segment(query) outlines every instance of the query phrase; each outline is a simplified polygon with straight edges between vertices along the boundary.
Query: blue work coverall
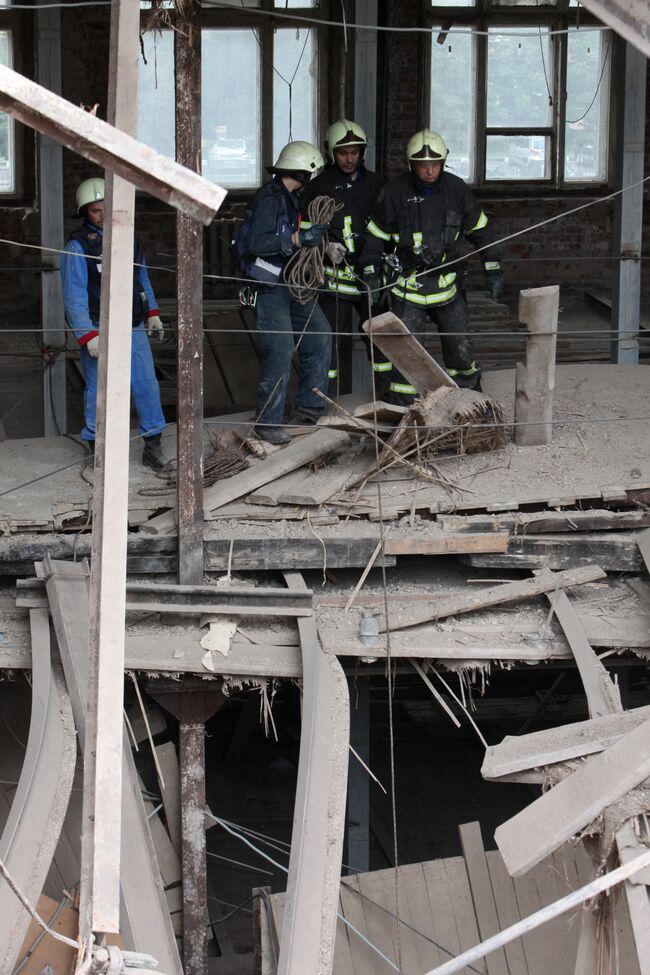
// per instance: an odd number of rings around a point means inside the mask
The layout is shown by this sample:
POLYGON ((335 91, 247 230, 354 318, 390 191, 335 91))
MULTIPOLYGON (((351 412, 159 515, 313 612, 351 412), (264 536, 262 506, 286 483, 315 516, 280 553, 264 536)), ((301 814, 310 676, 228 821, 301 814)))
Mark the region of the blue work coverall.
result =
MULTIPOLYGON (((87 342, 99 334, 98 315, 91 317, 89 297, 89 281, 88 264, 93 258, 87 256, 79 240, 70 239, 61 260, 61 272, 64 304, 66 319, 80 346, 80 362, 86 386, 84 393, 84 412, 85 424, 80 436, 83 440, 94 441, 96 433, 96 406, 98 362, 86 349, 87 342)), ((139 432, 144 438, 160 434, 165 425, 151 348, 143 319, 132 328, 131 391, 139 422, 139 432)), ((133 267, 137 283, 146 296, 148 303, 147 318, 158 314, 157 304, 143 257, 140 262, 143 266, 133 267)), ((86 224, 84 228, 102 236, 102 231, 86 224)), ((101 261, 95 263, 101 275, 101 261)))

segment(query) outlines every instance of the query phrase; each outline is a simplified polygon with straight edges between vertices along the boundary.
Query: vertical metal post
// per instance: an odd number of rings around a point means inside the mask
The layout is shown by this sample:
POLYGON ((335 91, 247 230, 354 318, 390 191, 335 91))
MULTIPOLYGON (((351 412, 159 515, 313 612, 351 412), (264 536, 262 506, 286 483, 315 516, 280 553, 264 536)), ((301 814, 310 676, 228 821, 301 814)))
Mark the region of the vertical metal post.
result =
MULTIPOLYGON (((130 408, 130 376, 135 186, 107 171, 100 326, 100 339, 89 629, 89 679, 84 756, 84 783, 81 869, 80 934, 87 940, 92 932, 119 932, 121 811, 126 559, 130 408)), ((139 6, 128 0, 112 0, 109 66, 108 121, 132 135, 136 125, 136 91, 139 51, 139 6)))
MULTIPOLYGON (((38 134, 39 162, 39 199, 41 242, 44 247, 61 248, 63 239, 63 203, 62 146, 49 137, 38 134)), ((59 350, 65 347, 66 334, 61 287, 58 254, 43 251, 42 255, 41 296, 42 318, 42 338, 44 349, 59 350)), ((59 8, 39 8, 37 12, 37 33, 38 55, 37 80, 42 85, 57 94, 61 94, 61 16, 59 8)), ((46 437, 67 433, 66 370, 65 351, 59 351, 53 360, 43 362, 44 433, 46 437)))
MULTIPOLYGON (((639 359, 638 333, 640 310, 641 266, 640 262, 643 218, 643 185, 639 185, 616 197, 614 216, 614 254, 615 260, 612 302, 612 332, 611 357, 613 362, 624 364, 637 364, 639 359)), ((646 92, 646 56, 630 43, 625 43, 622 68, 624 80, 623 104, 619 113, 616 145, 617 189, 641 182, 644 175, 645 108, 646 92)))
MULTIPOLYGON (((203 578, 203 334, 202 330, 203 280, 203 229, 200 223, 179 212, 177 216, 177 311, 178 333, 177 366, 177 445, 178 577, 181 584, 199 584, 203 578)), ((201 172, 201 0, 176 0, 175 55, 176 129, 176 156, 178 162, 197 172, 201 172)))
MULTIPOLYGON (((365 872, 369 871, 369 824, 370 806, 369 775, 351 752, 349 761, 347 810, 346 815, 346 861, 349 866, 348 873, 365 872)), ((350 710, 350 743, 361 759, 370 767, 370 743, 369 728, 370 710, 369 706, 370 678, 349 678, 350 710)))

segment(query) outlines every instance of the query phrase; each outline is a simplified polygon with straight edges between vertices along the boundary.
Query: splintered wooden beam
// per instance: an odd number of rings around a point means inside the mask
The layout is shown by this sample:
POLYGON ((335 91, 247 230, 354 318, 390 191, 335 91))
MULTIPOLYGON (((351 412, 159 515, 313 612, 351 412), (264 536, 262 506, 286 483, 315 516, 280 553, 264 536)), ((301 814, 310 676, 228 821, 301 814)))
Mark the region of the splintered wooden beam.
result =
POLYGON ((416 389, 420 394, 437 389, 442 386, 456 387, 457 383, 447 373, 434 359, 402 321, 392 312, 387 312, 365 322, 362 327, 364 332, 371 338, 373 342, 416 389))
MULTIPOLYGON (((585 566, 580 568, 565 570, 557 573, 542 571, 535 578, 512 582, 477 591, 464 591, 433 599, 429 604, 402 609, 398 606, 390 611, 389 624, 390 631, 406 628, 453 615, 470 612, 529 598, 559 589, 583 584, 605 578, 606 574, 599 566, 585 566)), ((387 630, 386 619, 380 619, 379 626, 380 632, 387 630)))
MULTIPOLYGON (((28 126, 60 143, 73 151, 207 225, 211 222, 226 196, 226 190, 164 156, 136 139, 5 66, 0 66, 0 108, 28 126)), ((130 97, 136 98, 133 89, 130 97)))
POLYGON ((555 383, 556 347, 559 304, 559 285, 529 289, 520 292, 519 319, 529 327, 525 362, 516 365, 515 427, 515 441, 518 446, 549 444, 552 439, 553 404, 555 383))
POLYGON ((495 839, 511 876, 520 876, 575 835, 597 817, 605 807, 616 801, 650 775, 650 720, 645 722, 604 751, 590 758, 584 765, 519 813, 496 829, 495 839))

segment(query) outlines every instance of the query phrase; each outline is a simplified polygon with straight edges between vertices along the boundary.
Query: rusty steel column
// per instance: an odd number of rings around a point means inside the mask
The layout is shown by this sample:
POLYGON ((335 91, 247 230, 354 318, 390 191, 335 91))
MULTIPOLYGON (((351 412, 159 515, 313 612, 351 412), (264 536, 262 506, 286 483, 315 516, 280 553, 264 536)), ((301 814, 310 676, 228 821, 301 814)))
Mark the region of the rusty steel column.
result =
POLYGON ((175 687, 173 682, 159 684, 155 689, 150 688, 151 696, 156 700, 179 721, 179 742, 183 913, 183 975, 208 975, 207 936, 208 917, 205 818, 205 722, 227 701, 218 683, 206 689, 204 682, 194 682, 190 679, 175 687))
MULTIPOLYGON (((202 326, 203 298, 203 226, 180 211, 177 215, 177 437, 178 581, 183 584, 200 584, 203 580, 203 333, 202 326)), ((176 161, 197 172, 201 170, 201 0, 177 0, 175 40, 176 161)))

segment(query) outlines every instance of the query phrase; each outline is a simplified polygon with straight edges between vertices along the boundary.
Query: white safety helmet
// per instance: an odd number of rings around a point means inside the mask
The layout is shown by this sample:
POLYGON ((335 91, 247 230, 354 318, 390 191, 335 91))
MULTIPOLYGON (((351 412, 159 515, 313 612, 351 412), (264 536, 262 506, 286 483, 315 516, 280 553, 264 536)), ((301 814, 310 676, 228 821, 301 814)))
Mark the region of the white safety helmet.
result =
POLYGON ((343 118, 333 123, 328 129, 325 142, 325 150, 330 163, 335 163, 334 153, 336 149, 359 147, 360 151, 360 157, 363 162, 367 145, 367 137, 363 128, 354 121, 343 118))
POLYGON ((268 168, 268 172, 289 175, 307 182, 324 167, 324 159, 317 147, 308 142, 299 140, 288 143, 281 151, 275 164, 268 168))
POLYGON ((416 133, 409 141, 407 147, 407 157, 410 164, 414 162, 445 162, 448 155, 448 149, 442 137, 437 133, 429 129, 424 129, 416 133))
POLYGON ((95 202, 103 201, 105 198, 105 181, 101 178, 92 178, 84 181, 80 184, 76 192, 77 215, 83 206, 95 202))

